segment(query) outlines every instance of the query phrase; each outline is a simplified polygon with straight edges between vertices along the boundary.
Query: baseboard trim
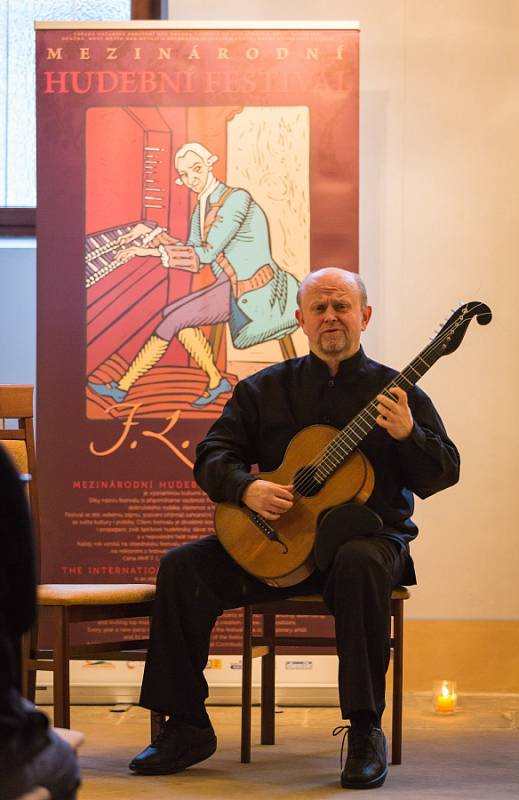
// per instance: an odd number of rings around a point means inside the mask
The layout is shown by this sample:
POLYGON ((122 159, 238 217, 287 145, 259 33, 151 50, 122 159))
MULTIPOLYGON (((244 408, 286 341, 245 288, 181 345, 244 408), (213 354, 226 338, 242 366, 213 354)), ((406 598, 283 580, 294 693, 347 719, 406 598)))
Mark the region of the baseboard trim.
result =
MULTIPOLYGON (((97 705, 138 704, 140 687, 124 685, 85 685, 77 686, 71 685, 71 705, 97 705)), ((276 689, 276 701, 278 705, 295 706, 313 706, 334 707, 338 705, 337 687, 299 686, 285 687, 278 685, 276 689)), ((210 705, 231 706, 241 705, 241 686, 211 686, 207 703, 210 705)), ((52 685, 38 685, 36 695, 36 701, 38 705, 53 705, 53 692, 52 685)), ((260 698, 259 687, 255 686, 252 692, 253 704, 259 704, 260 698)))
MULTIPOLYGON (((71 705, 137 705, 139 700, 139 687, 124 685, 83 685, 71 687, 71 705)), ((320 686, 276 686, 276 704, 280 706, 309 707, 338 707, 337 691, 334 687, 320 686)), ((241 686, 212 686, 207 704, 217 706, 241 706, 241 686)), ((472 692, 464 695, 465 703, 470 697, 479 698, 519 698, 519 693, 509 692, 472 692)), ((37 686, 36 702, 39 706, 52 705, 53 699, 52 685, 46 686, 37 686)), ((254 705, 259 705, 260 698, 259 687, 255 686, 252 695, 254 705)), ((431 692, 413 691, 405 694, 416 697, 430 697, 431 692)))

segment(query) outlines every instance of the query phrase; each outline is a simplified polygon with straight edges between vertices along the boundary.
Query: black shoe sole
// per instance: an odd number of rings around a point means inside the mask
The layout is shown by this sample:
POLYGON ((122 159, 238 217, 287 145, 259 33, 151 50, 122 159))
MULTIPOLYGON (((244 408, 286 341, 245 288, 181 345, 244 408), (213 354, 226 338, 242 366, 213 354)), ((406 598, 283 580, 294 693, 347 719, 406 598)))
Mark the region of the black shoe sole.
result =
POLYGON ((129 768, 132 773, 138 775, 155 775, 174 774, 184 770, 207 759, 214 754, 217 748, 216 740, 210 743, 204 748, 199 749, 190 756, 187 752, 185 759, 169 766, 165 765, 148 765, 130 762, 129 768))
POLYGON ((371 789, 380 787, 384 782, 389 771, 387 767, 383 774, 374 779, 370 782, 363 783, 349 782, 341 775, 341 784, 343 788, 356 789, 371 789))

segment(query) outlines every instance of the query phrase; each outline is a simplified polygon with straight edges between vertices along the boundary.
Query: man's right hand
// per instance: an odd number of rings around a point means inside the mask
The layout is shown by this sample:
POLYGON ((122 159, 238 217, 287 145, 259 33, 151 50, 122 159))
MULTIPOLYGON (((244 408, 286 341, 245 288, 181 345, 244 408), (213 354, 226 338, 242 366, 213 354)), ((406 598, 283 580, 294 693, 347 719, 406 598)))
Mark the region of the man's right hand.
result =
POLYGON ((123 246, 129 244, 136 239, 141 236, 151 232, 154 226, 149 226, 144 223, 137 223, 130 231, 125 234, 120 235, 116 241, 119 246, 123 246))
POLYGON ((268 520, 277 520, 281 515, 289 510, 293 504, 293 484, 287 485, 278 484, 260 479, 258 479, 248 484, 242 495, 242 500, 250 509, 259 513, 268 520))
POLYGON ((184 245, 178 245, 174 249, 172 248, 168 251, 169 258, 169 264, 170 268, 179 269, 194 273, 199 272, 200 262, 199 258, 193 247, 184 245))

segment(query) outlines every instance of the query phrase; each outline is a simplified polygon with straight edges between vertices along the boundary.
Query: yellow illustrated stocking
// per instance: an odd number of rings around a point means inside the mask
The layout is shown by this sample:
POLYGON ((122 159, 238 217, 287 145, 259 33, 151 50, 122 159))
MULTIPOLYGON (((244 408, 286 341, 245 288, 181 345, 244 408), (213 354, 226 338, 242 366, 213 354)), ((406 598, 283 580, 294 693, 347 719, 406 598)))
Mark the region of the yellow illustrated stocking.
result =
POLYGON ((122 390, 127 391, 135 382, 140 377, 144 374, 156 364, 164 354, 169 346, 169 342, 153 334, 143 346, 131 364, 127 371, 117 384, 122 390))
POLYGON ((208 375, 208 388, 213 389, 220 383, 222 376, 215 363, 213 353, 209 342, 203 333, 199 328, 185 328, 178 333, 178 338, 189 354, 195 361, 208 375))

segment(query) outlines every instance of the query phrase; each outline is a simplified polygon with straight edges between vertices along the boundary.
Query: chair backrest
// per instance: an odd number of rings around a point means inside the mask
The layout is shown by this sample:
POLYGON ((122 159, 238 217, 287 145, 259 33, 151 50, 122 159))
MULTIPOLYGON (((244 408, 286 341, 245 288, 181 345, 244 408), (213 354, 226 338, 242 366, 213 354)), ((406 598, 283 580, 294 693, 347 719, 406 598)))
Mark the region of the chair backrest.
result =
MULTIPOLYGON (((34 389, 33 385, 20 385, 0 384, 0 419, 4 423, 0 430, 0 443, 9 455, 20 475, 27 476, 27 491, 32 517, 34 533, 38 552, 39 536, 39 514, 38 485, 35 448, 33 417, 33 409, 34 389)), ((39 566, 36 576, 39 580, 39 566)))

